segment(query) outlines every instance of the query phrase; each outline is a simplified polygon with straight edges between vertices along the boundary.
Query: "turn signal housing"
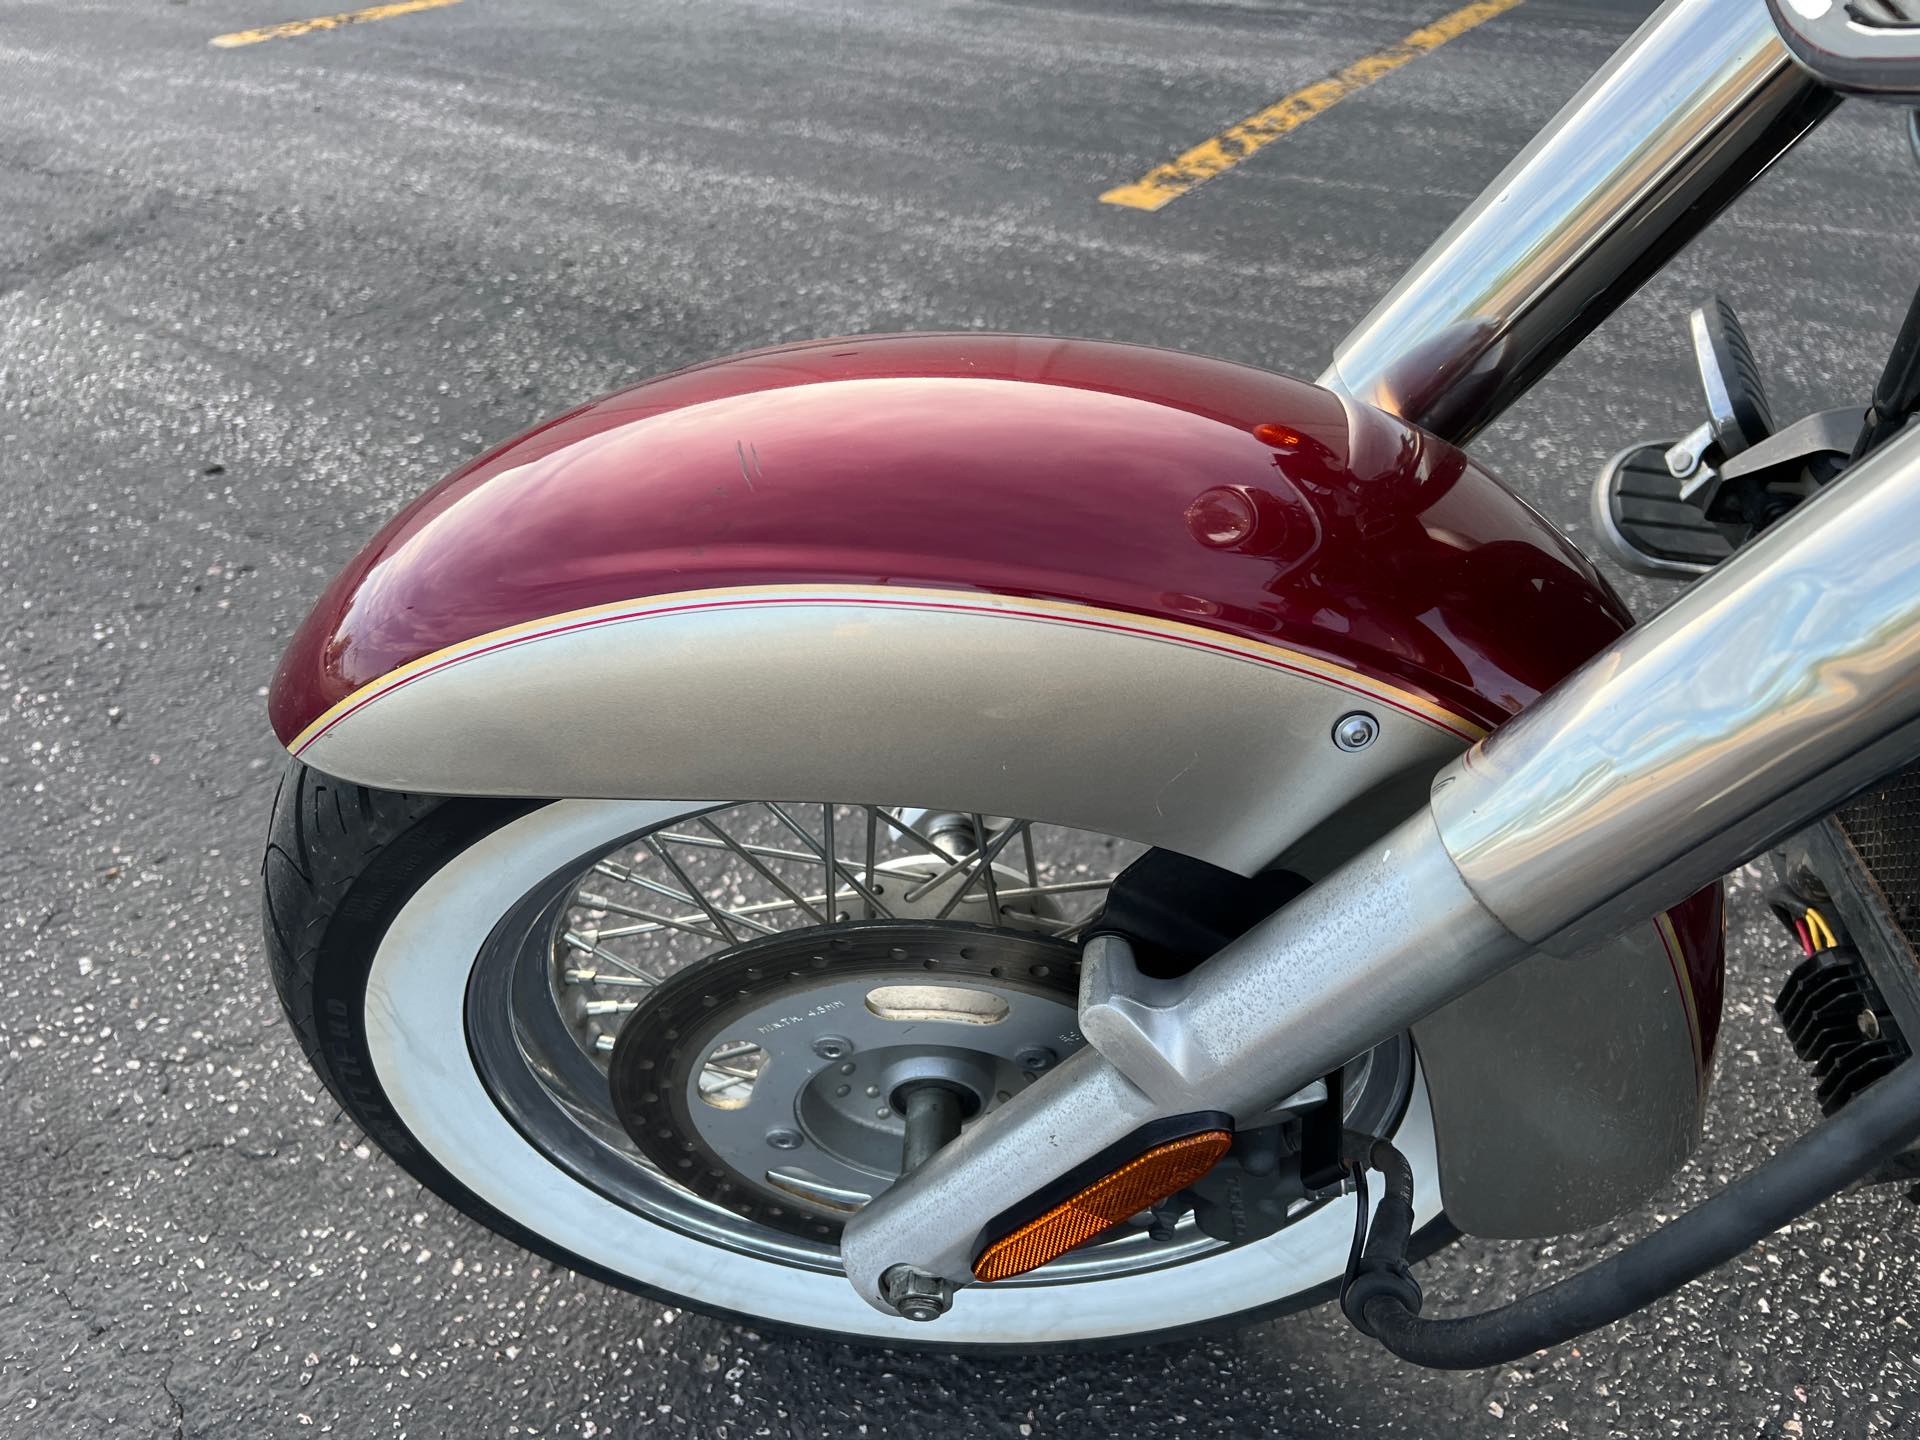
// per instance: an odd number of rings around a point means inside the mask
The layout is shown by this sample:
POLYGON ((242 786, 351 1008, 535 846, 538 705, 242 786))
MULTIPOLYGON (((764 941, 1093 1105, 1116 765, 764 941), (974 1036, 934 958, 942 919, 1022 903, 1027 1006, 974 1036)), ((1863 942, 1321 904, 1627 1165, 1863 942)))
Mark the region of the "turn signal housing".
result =
POLYGON ((1181 1190, 1205 1175, 1230 1147, 1232 1138, 1228 1130, 1214 1128, 1159 1144, 986 1247, 973 1266, 976 1279, 985 1282, 1010 1278, 1045 1264, 1181 1190))

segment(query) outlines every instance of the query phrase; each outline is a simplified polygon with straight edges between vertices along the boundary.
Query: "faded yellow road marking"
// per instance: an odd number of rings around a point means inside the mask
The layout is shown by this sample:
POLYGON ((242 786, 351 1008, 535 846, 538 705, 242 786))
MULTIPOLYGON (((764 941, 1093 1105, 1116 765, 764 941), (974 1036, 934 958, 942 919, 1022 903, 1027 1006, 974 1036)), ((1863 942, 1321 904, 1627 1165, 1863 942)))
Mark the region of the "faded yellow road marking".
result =
POLYGON ((1332 76, 1297 90, 1132 182, 1099 195, 1104 203, 1151 211, 1159 209, 1313 118, 1348 96, 1415 59, 1523 2, 1523 0, 1477 0, 1415 31, 1393 45, 1355 61, 1332 76))
POLYGON ((253 44, 272 39, 296 36, 362 22, 379 20, 412 12, 458 3, 460 0, 397 0, 397 3, 389 3, 354 11, 310 19, 286 22, 256 29, 228 33, 214 37, 210 43, 215 47, 229 48, 253 44))

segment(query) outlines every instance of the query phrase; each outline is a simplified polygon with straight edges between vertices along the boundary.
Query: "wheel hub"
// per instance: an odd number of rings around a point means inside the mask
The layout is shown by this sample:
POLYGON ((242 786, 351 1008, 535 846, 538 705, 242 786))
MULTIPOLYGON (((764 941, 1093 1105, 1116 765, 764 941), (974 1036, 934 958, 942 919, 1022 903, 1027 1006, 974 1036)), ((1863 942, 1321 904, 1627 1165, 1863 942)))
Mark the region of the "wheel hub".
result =
POLYGON ((973 925, 905 920, 819 927, 744 944, 679 973, 648 992, 620 1030, 608 1071, 615 1112, 637 1146, 666 1176, 746 1218, 810 1238, 833 1238, 845 1219, 900 1176, 907 1091, 934 1082, 958 1094, 966 1121, 992 1110, 1083 1043, 1076 1027, 1077 951, 1061 941, 973 925))

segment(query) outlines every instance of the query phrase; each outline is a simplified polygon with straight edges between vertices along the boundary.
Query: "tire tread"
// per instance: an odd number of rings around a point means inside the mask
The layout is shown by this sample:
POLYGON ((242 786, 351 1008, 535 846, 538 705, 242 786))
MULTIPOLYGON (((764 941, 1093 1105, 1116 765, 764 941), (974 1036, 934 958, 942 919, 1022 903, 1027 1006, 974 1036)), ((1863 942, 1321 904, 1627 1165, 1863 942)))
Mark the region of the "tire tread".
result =
POLYGON ((262 867, 263 916, 271 975, 279 1000, 310 1064, 336 1099, 351 1110, 323 1047, 315 1004, 315 979, 328 926, 353 888, 374 867, 382 852, 400 835, 449 802, 443 797, 377 790, 333 779, 293 759, 276 795, 262 867), (353 802, 353 820, 340 802, 350 797, 353 802))

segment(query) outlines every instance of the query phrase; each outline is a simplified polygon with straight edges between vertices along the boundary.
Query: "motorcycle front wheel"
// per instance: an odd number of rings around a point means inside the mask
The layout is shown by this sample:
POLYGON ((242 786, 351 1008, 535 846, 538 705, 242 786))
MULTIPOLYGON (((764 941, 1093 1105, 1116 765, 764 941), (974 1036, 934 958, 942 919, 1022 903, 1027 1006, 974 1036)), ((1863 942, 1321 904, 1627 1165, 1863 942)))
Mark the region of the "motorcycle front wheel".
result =
MULTIPOLYGON (((992 817, 847 802, 498 800, 393 793, 337 781, 294 761, 277 797, 262 878, 272 976, 292 1025, 321 1081, 373 1141, 440 1198, 516 1244, 616 1287, 764 1328, 802 1330, 854 1342, 964 1350, 1065 1348, 1148 1341, 1275 1317, 1334 1296, 1355 1219, 1351 1200, 1298 1201, 1277 1232, 1235 1246, 1209 1237, 1189 1217, 1155 1236, 1143 1218, 1018 1280, 968 1288, 933 1326, 882 1315, 857 1298, 838 1269, 838 1226, 899 1173, 902 1079, 935 1073, 968 1093, 973 1115, 993 1109, 1073 1050, 1074 940, 1139 844, 1044 824, 1043 817, 992 817)), ((1433 1126, 1413 1049, 1403 1036, 1355 1059, 1345 1073, 1346 1122, 1391 1137, 1420 1174, 1423 1249, 1450 1235, 1435 1198, 1433 1126)))

